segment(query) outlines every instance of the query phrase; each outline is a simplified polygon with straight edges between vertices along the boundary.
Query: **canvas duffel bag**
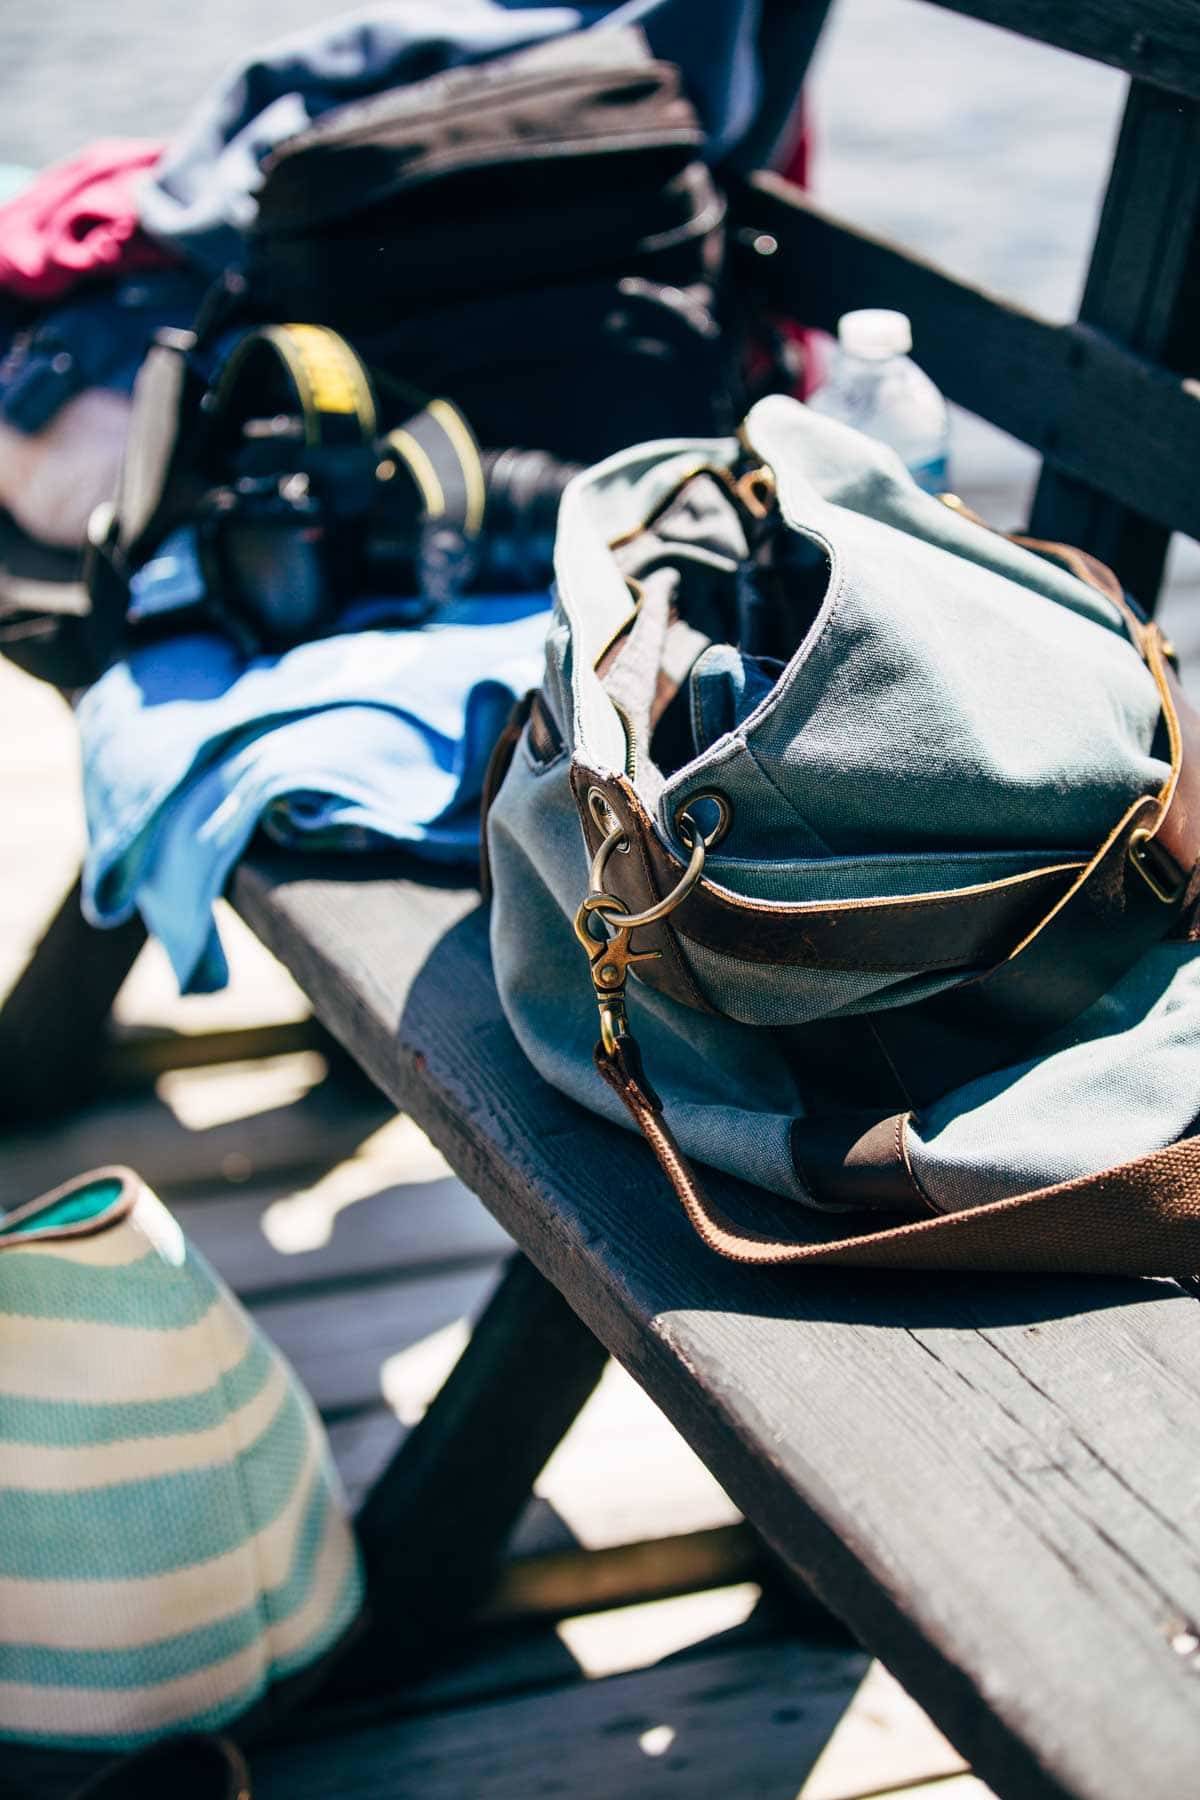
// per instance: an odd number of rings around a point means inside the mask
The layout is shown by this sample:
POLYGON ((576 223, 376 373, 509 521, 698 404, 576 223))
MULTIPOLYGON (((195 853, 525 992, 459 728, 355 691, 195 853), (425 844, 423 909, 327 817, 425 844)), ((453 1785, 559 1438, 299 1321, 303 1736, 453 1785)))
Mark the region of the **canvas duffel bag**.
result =
POLYGON ((744 1260, 1175 1273, 1200 1267, 1200 987, 1195 866, 1200 845, 1200 739, 1163 638, 1097 562, 1066 547, 1011 541, 915 486, 891 451, 785 398, 755 406, 737 439, 648 444, 610 458, 568 487, 560 516, 547 671, 489 819, 494 961, 501 999, 521 1045, 545 1077, 588 1107, 643 1130, 697 1227, 714 1248, 744 1260), (707 1198, 689 1159, 730 1171, 789 1201, 770 1230, 746 1228, 707 1198))

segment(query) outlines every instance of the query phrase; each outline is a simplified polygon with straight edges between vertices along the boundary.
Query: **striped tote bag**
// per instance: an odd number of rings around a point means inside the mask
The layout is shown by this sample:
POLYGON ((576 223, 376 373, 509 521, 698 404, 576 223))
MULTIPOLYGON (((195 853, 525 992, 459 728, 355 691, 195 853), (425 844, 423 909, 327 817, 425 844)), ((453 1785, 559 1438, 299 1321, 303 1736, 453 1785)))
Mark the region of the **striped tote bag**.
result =
POLYGON ((238 1729, 275 1712, 345 1638, 363 1604, 362 1571, 321 1423, 293 1373, 152 1193, 126 1168, 95 1171, 0 1219, 0 1768, 12 1769, 18 1752, 122 1752, 176 1730, 238 1729))

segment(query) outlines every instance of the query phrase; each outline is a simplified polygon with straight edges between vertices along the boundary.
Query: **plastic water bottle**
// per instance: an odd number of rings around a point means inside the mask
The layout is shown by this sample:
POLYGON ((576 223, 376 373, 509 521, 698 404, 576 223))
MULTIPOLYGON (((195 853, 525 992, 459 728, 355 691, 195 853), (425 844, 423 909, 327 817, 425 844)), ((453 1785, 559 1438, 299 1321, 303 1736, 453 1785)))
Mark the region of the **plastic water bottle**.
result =
POLYGON ((918 485, 934 494, 948 489, 948 411, 940 390, 908 355, 912 345, 911 323, 904 313, 882 309, 861 309, 842 315, 838 328, 838 344, 828 378, 808 402, 816 411, 837 418, 887 444, 899 453, 918 485))

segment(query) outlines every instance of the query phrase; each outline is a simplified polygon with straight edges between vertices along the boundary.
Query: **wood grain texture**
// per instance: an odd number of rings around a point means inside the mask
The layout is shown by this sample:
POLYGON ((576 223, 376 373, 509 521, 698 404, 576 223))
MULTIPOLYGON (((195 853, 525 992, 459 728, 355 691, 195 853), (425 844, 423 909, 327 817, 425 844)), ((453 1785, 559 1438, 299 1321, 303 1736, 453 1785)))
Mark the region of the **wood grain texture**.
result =
MULTIPOLYGON (((318 1708, 278 1732, 278 1743, 359 1732, 366 1725, 534 1694, 550 1710, 556 1704, 553 1690, 576 1683, 583 1672, 593 1679, 640 1670, 669 1658, 675 1665, 773 1645, 787 1654, 798 1636, 794 1617, 775 1597, 763 1596, 746 1616, 735 1602, 737 1589, 693 1596, 568 1621, 564 1631, 525 1627, 477 1632, 411 1684, 391 1692, 381 1704, 318 1708)), ((799 1794, 799 1800, 863 1800, 961 1769, 961 1760, 901 1688, 875 1662, 857 1687, 799 1794)), ((856 1681, 864 1663, 856 1648, 812 1639, 809 1648, 842 1653, 848 1685, 856 1681)), ((782 1800, 796 1800, 797 1765, 786 1756, 781 1784, 782 1800)), ((677 1788, 697 1800, 714 1790, 680 1770, 677 1788)), ((578 1800, 591 1800, 586 1763, 578 1771, 578 1800)), ((469 1800, 492 1800, 485 1780, 469 1794, 469 1800)), ((823 1656, 819 1668, 823 1686, 836 1664, 823 1656)), ((631 1681, 622 1696, 637 1702, 641 1686, 631 1681)), ((738 1730, 737 1711, 730 1714, 730 1729, 738 1730)))
MULTIPOLYGON (((727 1595, 666 1600, 625 1610, 624 1622, 637 1625, 653 1613, 654 1627, 631 1652, 623 1642, 616 1666, 607 1668, 604 1656, 579 1655, 566 1640, 580 1636, 574 1629, 564 1636, 544 1623, 478 1630, 447 1648, 445 1654, 381 1697, 337 1702, 323 1696, 320 1704, 283 1720, 267 1736, 271 1745, 289 1745, 394 1720, 569 1685, 587 1673, 592 1679, 647 1666, 655 1649, 679 1662, 692 1655, 712 1656, 715 1650, 743 1650, 786 1641, 796 1635, 791 1617, 775 1597, 764 1594, 741 1621, 721 1630, 719 1645, 712 1642, 711 1616, 730 1613, 727 1595)), ((917 1775, 937 1773, 942 1763, 930 1727, 909 1700, 879 1695, 876 1664, 854 1697, 856 1706, 864 1700, 878 1712, 886 1734, 901 1746, 900 1756, 891 1764, 900 1779, 909 1768, 917 1775)), ((594 1638, 604 1620, 573 1621, 594 1638)), ((855 1674, 862 1666, 861 1652, 851 1645, 855 1674)), ((822 1650, 846 1650, 843 1644, 821 1643, 822 1650)))
MULTIPOLYGON (((610 1398, 594 1397, 537 1484, 538 1495, 513 1535, 513 1553, 544 1554, 581 1544, 591 1552, 725 1528, 739 1519, 737 1509, 643 1393, 621 1369, 617 1378, 606 1370, 603 1385, 610 1398)), ((328 1427, 338 1465, 353 1502, 357 1505, 396 1447, 412 1413, 401 1422, 386 1406, 374 1405, 333 1416, 328 1427)), ((416 1397, 416 1384, 410 1390, 410 1405, 416 1397)))
MULTIPOLYGON (((1163 1800, 1189 1787, 1200 1748, 1200 1684, 1189 1627, 1200 1615, 1194 1472, 1200 1452, 1200 1310, 1169 1284, 1109 1281, 823 1275, 820 1280, 736 1268, 711 1257, 690 1234, 643 1146, 550 1091, 518 1054, 491 981, 485 920, 468 892, 427 888, 396 876, 339 880, 337 868, 274 859, 244 865, 235 882, 235 903, 307 990, 317 1011, 400 1106, 406 1107, 595 1333, 649 1391, 776 1550, 895 1672, 978 1772, 1004 1797, 1163 1800)), ((727 1204, 754 1212, 754 1196, 725 1180, 713 1183, 727 1204)))
MULTIPOLYGON (((235 1286, 244 1300, 282 1299, 338 1290, 348 1295, 357 1287, 474 1265, 494 1266, 510 1246, 508 1237, 476 1199, 454 1178, 400 1183, 377 1178, 369 1183, 370 1167, 359 1194, 328 1221, 328 1237, 303 1248, 279 1249, 270 1237, 306 1208, 307 1196, 286 1176, 248 1192, 174 1201, 172 1211, 191 1240, 235 1286)), ((320 1233, 323 1220, 314 1221, 314 1233, 320 1233)), ((319 1202, 320 1184, 312 1192, 319 1202)))
POLYGON ((1200 97, 1200 16, 1190 0, 1072 0, 1069 5, 1060 0, 935 0, 936 4, 963 15, 997 25, 1046 44, 1100 61, 1177 93, 1200 97))
POLYGON ((256 1800, 436 1800, 528 1800, 539 1794, 573 1800, 650 1800, 686 1794, 746 1800, 791 1800, 852 1697, 865 1667, 860 1655, 792 1643, 692 1656, 650 1670, 418 1717, 259 1754, 251 1760, 256 1800))
POLYGON ((872 1800, 923 1780, 963 1774, 963 1761, 883 1666, 875 1662, 804 1786, 798 1800, 872 1800))
POLYGON ((546 1462, 575 1420, 601 1377, 607 1354, 554 1287, 519 1252, 512 1257, 459 1358, 428 1409, 375 1480, 356 1519, 373 1607, 371 1628, 351 1657, 377 1659, 382 1647, 419 1646, 456 1629, 482 1603, 497 1574, 501 1555, 546 1462))
POLYGON ((496 1266, 483 1263, 413 1281, 393 1275, 368 1288, 346 1293, 335 1291, 276 1298, 251 1305, 252 1313, 297 1369, 318 1407, 328 1414, 351 1413, 380 1402, 388 1385, 387 1366, 389 1359, 480 1310, 496 1280, 496 1266))
POLYGON ((172 1202, 192 1188, 209 1191, 224 1180, 230 1192, 248 1181, 289 1177, 294 1188, 314 1180, 355 1154, 365 1139, 391 1117, 391 1109, 380 1097, 359 1093, 348 1095, 335 1082, 321 1082, 298 1100, 289 1095, 286 1103, 202 1127, 186 1125, 164 1102, 145 1096, 118 1096, 93 1102, 46 1130, 29 1121, 4 1135, 4 1169, 8 1192, 31 1198, 82 1171, 119 1160, 134 1166, 155 1191, 172 1202))
POLYGON ((106 1025, 112 1005, 145 940, 145 929, 137 915, 115 930, 99 932, 87 924, 80 909, 81 884, 78 878, 48 925, 32 957, 0 1008, 0 1122, 13 1124, 66 1112, 87 1097, 98 1083, 106 1025))
POLYGON ((801 299, 806 323, 834 331, 839 317, 869 294, 876 304, 901 309, 911 318, 923 365, 949 398, 1037 449, 1051 464, 1167 529, 1200 536, 1200 491, 1191 476, 1200 459, 1200 399, 1183 379, 1085 324, 1052 325, 828 214, 779 177, 756 175, 735 197, 738 228, 736 247, 744 279, 759 286, 772 304, 791 312, 801 299), (766 255, 753 248, 764 241, 777 247, 766 255))

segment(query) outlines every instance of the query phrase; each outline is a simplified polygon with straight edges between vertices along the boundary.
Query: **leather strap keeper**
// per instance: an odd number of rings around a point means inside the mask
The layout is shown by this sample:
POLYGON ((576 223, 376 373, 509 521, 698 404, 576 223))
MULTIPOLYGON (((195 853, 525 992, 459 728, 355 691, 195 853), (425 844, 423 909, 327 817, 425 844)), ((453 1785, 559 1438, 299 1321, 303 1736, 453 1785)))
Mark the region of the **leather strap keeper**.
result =
POLYGON ((907 1115, 897 1114, 880 1120, 849 1116, 823 1119, 797 1118, 791 1128, 791 1153, 796 1172, 817 1206, 937 1216, 937 1209, 928 1201, 914 1175, 906 1152, 904 1126, 907 1115))

